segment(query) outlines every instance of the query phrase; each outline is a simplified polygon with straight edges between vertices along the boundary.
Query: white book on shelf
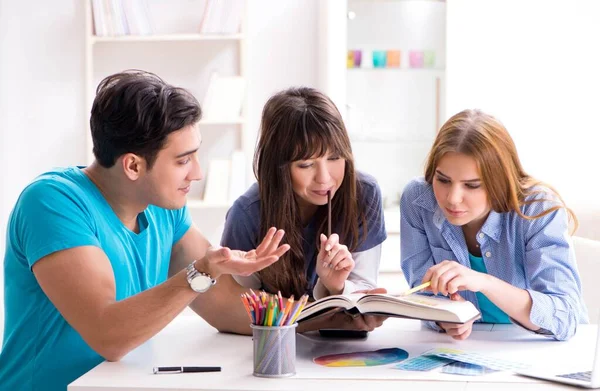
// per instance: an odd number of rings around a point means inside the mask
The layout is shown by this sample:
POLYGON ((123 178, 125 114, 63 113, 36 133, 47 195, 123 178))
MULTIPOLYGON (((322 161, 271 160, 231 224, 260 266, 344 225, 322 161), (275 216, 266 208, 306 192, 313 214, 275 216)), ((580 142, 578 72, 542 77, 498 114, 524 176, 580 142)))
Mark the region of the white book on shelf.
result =
POLYGON ((200 24, 200 33, 209 33, 209 26, 212 15, 215 12, 214 9, 217 5, 214 0, 206 0, 204 10, 200 24))
POLYGON ((229 159, 214 159, 209 162, 203 200, 208 204, 221 204, 227 202, 229 194, 231 163, 229 159))
POLYGON ((246 162, 245 153, 242 151, 234 151, 231 156, 231 171, 230 178, 229 195, 228 199, 230 204, 233 204, 238 197, 244 194, 246 190, 245 182, 246 172, 246 162))
POLYGON ((123 7, 127 22, 128 29, 130 35, 148 35, 152 33, 149 18, 149 13, 147 7, 147 2, 144 0, 123 0, 123 7))
POLYGON ((126 34, 126 26, 124 25, 125 21, 122 4, 121 0, 104 0, 103 4, 104 8, 104 13, 107 29, 107 36, 121 36, 126 34))
POLYGON ((216 73, 212 73, 205 96, 202 103, 203 119, 209 121, 235 121, 239 119, 242 107, 245 91, 246 83, 244 78, 240 76, 220 76, 216 73))
POLYGON ((138 16, 136 12, 135 7, 134 0, 123 0, 123 8, 130 36, 131 35, 140 35, 140 29, 138 16))
POLYGON ((112 4, 111 0, 102 0, 103 4, 103 11, 106 28, 107 36, 112 36, 116 35, 113 22, 113 17, 112 4))
POLYGON ((208 0, 213 3, 213 7, 211 9, 211 14, 209 14, 209 18, 207 22, 206 33, 218 33, 219 26, 226 0, 208 0))
POLYGON ((116 18, 117 30, 119 35, 128 35, 129 31, 125 14, 123 4, 123 0, 112 0, 113 5, 115 12, 116 18))
POLYGON ((206 34, 234 34, 239 32, 239 28, 245 7, 245 0, 207 0, 206 3, 204 12, 200 26, 200 32, 206 34))
POLYGON ((235 34, 240 32, 240 27, 245 9, 245 0, 230 0, 230 6, 225 19, 222 27, 220 32, 227 34, 235 34))
POLYGON ((97 36, 107 36, 107 31, 106 24, 104 16, 104 7, 103 0, 92 0, 92 11, 94 26, 94 34, 97 36))
POLYGON ((141 22, 142 31, 141 35, 150 35, 154 33, 154 29, 150 14, 148 3, 146 0, 141 1, 137 1, 136 4, 139 11, 140 18, 141 22))
POLYGON ((110 17, 111 29, 114 36, 121 36, 125 34, 120 17, 119 9, 119 5, 117 0, 108 0, 108 5, 110 17))

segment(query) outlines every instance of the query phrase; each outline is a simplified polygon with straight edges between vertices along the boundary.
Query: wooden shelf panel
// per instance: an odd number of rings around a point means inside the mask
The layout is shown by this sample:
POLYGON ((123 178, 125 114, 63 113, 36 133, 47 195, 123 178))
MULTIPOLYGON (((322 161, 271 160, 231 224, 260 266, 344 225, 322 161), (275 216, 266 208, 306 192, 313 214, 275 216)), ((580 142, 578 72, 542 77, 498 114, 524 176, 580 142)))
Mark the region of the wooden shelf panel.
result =
POLYGON ((225 202, 219 203, 212 203, 206 202, 200 199, 190 198, 188 198, 187 203, 188 208, 193 209, 227 209, 231 206, 230 204, 225 202))
POLYGON ((243 34, 227 34, 223 35, 215 34, 214 35, 208 34, 168 34, 166 35, 135 35, 113 36, 97 36, 93 35, 89 38, 92 44, 98 43, 139 42, 161 42, 184 41, 239 41, 243 39, 243 34))
POLYGON ((245 119, 243 118, 237 118, 239 119, 229 120, 224 120, 206 119, 202 119, 198 124, 202 126, 207 125, 241 125, 245 123, 245 119))

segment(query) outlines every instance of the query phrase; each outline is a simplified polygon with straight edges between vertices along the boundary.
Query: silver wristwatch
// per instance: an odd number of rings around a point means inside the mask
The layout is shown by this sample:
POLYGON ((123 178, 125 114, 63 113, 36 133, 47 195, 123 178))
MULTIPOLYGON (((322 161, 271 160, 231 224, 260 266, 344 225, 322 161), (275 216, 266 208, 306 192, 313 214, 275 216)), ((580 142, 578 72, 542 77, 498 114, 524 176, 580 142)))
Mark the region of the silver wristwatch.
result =
POLYGON ((216 280, 212 278, 209 274, 198 271, 194 266, 196 262, 195 259, 192 263, 187 266, 186 270, 187 276, 187 280, 192 290, 199 293, 203 293, 207 291, 210 287, 216 283, 216 280))

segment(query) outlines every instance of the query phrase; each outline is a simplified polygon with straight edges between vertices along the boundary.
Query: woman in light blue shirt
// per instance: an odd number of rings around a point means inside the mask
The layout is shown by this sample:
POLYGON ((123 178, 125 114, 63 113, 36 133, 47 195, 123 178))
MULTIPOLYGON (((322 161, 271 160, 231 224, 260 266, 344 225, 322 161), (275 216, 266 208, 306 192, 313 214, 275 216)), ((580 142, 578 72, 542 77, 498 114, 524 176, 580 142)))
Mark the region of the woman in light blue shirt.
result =
MULTIPOLYGON (((493 117, 476 110, 466 110, 455 115, 445 123, 438 134, 428 157, 424 178, 415 179, 405 187, 401 201, 401 261, 404 274, 411 287, 430 280, 432 293, 447 295, 454 300, 469 300, 482 312, 482 323, 515 323, 532 331, 564 341, 575 334, 578 323, 587 323, 587 312, 583 302, 581 284, 569 231, 569 220, 577 225, 576 218, 553 188, 531 177, 523 170, 513 141, 503 125, 493 117)), ((470 335, 473 321, 462 325, 428 322, 429 326, 444 331, 456 339, 465 339, 470 335)))

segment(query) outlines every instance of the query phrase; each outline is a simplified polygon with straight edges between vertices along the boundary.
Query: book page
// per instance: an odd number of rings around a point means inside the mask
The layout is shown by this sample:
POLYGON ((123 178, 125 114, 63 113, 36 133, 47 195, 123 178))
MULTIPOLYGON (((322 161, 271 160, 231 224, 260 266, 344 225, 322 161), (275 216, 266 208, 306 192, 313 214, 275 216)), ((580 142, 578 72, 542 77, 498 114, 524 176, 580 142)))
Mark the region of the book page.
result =
POLYGON ((367 295, 359 300, 357 306, 362 313, 378 313, 396 316, 427 320, 461 323, 477 318, 480 314, 473 304, 467 301, 462 302, 449 300, 448 298, 442 297, 428 296, 417 294, 406 296, 394 296, 382 294, 375 295, 367 295))
POLYGON ((363 294, 351 294, 347 295, 336 295, 328 296, 309 304, 303 309, 301 315, 297 318, 298 322, 328 313, 333 309, 344 310, 348 310, 356 307, 356 300, 363 296, 363 294))

